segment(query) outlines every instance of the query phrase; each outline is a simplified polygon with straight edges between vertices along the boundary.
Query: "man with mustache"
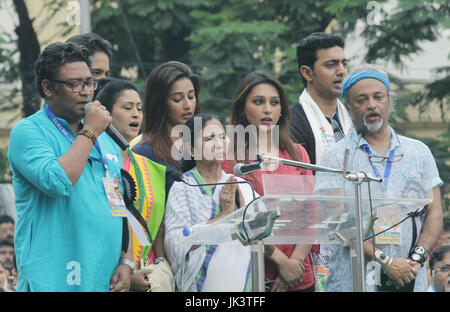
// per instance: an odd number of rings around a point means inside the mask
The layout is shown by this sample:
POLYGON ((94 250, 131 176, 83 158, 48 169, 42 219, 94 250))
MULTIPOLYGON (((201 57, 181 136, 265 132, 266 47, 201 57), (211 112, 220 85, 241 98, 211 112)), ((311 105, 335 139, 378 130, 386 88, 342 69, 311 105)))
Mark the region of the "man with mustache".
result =
POLYGON ((432 252, 430 259, 430 267, 432 274, 432 281, 428 291, 433 292, 450 292, 450 245, 444 245, 432 252))
MULTIPOLYGON (((366 263, 371 261, 366 270, 366 290, 371 291, 427 291, 427 283, 425 262, 428 257, 428 252, 438 238, 443 222, 439 188, 442 184, 435 161, 428 147, 422 142, 399 135, 387 124, 392 110, 389 79, 386 73, 372 66, 366 66, 355 70, 342 84, 342 94, 355 127, 350 134, 330 148, 325 150, 321 165, 334 168, 343 168, 345 149, 349 150, 349 159, 348 170, 365 172, 383 179, 383 183, 370 183, 372 198, 380 197, 391 198, 425 198, 427 192, 433 194, 432 201, 423 208, 418 209, 412 216, 408 216, 400 204, 395 203, 389 206, 390 211, 373 209, 373 214, 377 217, 374 226, 366 230, 378 233, 383 230, 387 231, 363 242, 366 263), (360 134, 355 130, 364 124, 368 130, 360 134), (377 268, 380 272, 381 285, 376 285, 377 268), (403 219, 401 225, 393 226, 403 219)), ((327 281, 327 291, 352 291, 350 248, 336 245, 330 259, 330 275, 327 281)), ((343 178, 335 174, 317 173, 316 188, 322 190, 344 190, 351 195, 355 184, 346 182, 343 178)), ((370 207, 368 204, 362 206, 364 223, 371 214, 370 207)), ((363 197, 369 195, 366 183, 362 187, 363 197)))
POLYGON ((111 121, 110 113, 96 100, 86 110, 86 105, 92 100, 98 81, 92 77, 88 50, 79 44, 55 42, 45 48, 36 62, 36 88, 45 101, 42 109, 17 123, 11 131, 8 154, 12 171, 17 213, 15 232, 15 250, 18 273, 18 291, 54 292, 59 291, 124 291, 130 289, 130 272, 133 268, 132 248, 128 248, 128 252, 122 252, 123 229, 124 205, 114 205, 116 199, 110 190, 119 185, 122 165, 120 150, 103 132, 111 121))

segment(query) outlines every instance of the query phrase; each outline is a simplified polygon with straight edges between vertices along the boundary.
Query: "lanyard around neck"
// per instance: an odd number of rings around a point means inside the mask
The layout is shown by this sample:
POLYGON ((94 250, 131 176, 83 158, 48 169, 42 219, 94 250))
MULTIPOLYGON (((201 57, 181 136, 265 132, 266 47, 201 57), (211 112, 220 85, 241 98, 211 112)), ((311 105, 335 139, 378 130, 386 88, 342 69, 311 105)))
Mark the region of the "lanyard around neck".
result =
MULTIPOLYGON (((61 133, 73 144, 74 140, 74 139, 69 133, 67 130, 61 123, 48 105, 45 106, 45 111, 47 115, 49 118, 61 133)), ((95 147, 99 154, 100 154, 100 158, 89 156, 89 158, 95 161, 99 162, 104 165, 106 170, 107 170, 107 159, 103 158, 101 150, 99 145, 96 141, 95 147)))
MULTIPOLYGON (((394 154, 396 148, 394 148, 389 154, 389 155, 386 166, 384 175, 383 182, 384 187, 387 187, 388 182, 392 166, 394 154)), ((381 177, 381 176, 376 166, 374 165, 369 157, 369 161, 373 169, 375 175, 379 178, 381 177)), ((362 146, 365 151, 369 156, 372 155, 373 154, 368 144, 363 144, 362 146)))
POLYGON ((337 118, 337 119, 339 122, 340 124, 340 119, 338 109, 336 106, 336 110, 335 114, 337 118))

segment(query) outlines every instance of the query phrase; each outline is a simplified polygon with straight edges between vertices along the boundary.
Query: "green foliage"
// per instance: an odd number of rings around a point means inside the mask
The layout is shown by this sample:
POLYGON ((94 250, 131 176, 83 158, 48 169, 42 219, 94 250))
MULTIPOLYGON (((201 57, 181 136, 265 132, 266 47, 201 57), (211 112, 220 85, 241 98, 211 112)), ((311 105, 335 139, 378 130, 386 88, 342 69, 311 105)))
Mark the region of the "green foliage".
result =
POLYGON ((7 158, 7 148, 0 148, 0 183, 11 182, 11 174, 9 164, 9 162, 7 158))
MULTIPOLYGON (((14 40, 12 34, 4 33, 0 33, 0 83, 10 84, 14 84, 19 78, 20 73, 19 70, 19 65, 15 59, 17 55, 18 51, 14 46, 14 40)), ((0 92, 0 113, 11 109, 16 107, 18 105, 11 99, 14 99, 20 91, 17 86, 6 92, 0 92)))
MULTIPOLYGON (((276 36, 288 30, 287 26, 272 20, 260 20, 248 19, 242 12, 248 12, 249 8, 244 10, 245 5, 240 1, 228 1, 225 10, 219 7, 193 11, 191 15, 197 19, 195 31, 189 39, 193 44, 193 48, 190 52, 191 65, 201 72, 206 92, 202 92, 202 105, 207 109, 223 115, 230 107, 231 99, 238 84, 245 74, 254 70, 270 70, 272 64, 264 62, 274 53, 275 46, 271 45, 276 40, 276 36)), ((249 1, 246 5, 252 6, 253 1, 249 1)))
MULTIPOLYGON (((396 1, 378 0, 371 3, 381 4, 381 24, 371 26, 367 21, 371 11, 368 0, 304 0, 300 1, 284 0, 271 1, 259 0, 126 0, 91 0, 92 30, 110 41, 113 45, 114 53, 111 65, 112 75, 119 77, 122 69, 138 68, 137 84, 143 87, 150 71, 159 63, 176 60, 187 63, 195 72, 201 75, 203 83, 200 98, 204 110, 211 111, 223 116, 228 115, 232 98, 239 83, 245 74, 255 70, 262 70, 275 73, 284 85, 291 103, 297 100, 303 86, 297 68, 295 43, 310 33, 325 30, 333 20, 338 21, 340 34, 344 36, 353 31, 357 22, 362 23, 362 34, 366 41, 367 52, 364 60, 368 62, 389 61, 400 67, 405 65, 408 56, 421 51, 421 43, 436 40, 441 34, 441 30, 450 27, 450 5, 448 0, 400 0, 396 1)), ((440 78, 427 84, 425 91, 411 92, 398 80, 402 96, 397 99, 397 118, 407 121, 406 106, 417 105, 420 111, 425 111, 429 102, 437 101, 440 105, 443 118, 447 118, 450 84, 450 67, 437 69, 440 78)), ((15 52, 5 43, 13 43, 14 39, 0 34, 0 74, 3 80, 14 81, 19 75, 19 67, 14 61, 15 52)), ((427 142, 436 158, 443 180, 449 181, 448 150, 450 139, 449 134, 436 138, 422 140, 427 142)), ((63 0, 48 0, 50 12, 56 12, 68 3, 63 0)))
MULTIPOLYGON (((441 194, 450 194, 450 134, 450 130, 436 138, 418 138, 430 148, 436 161, 440 176, 444 183, 441 187, 441 194)), ((450 196, 442 196, 442 208, 445 214, 450 216, 450 196)))
POLYGON ((199 5, 199 1, 188 1, 174 0, 170 1, 160 0, 155 1, 133 0, 126 1, 92 0, 93 10, 91 14, 93 31, 98 33, 111 42, 114 46, 114 54, 111 66, 113 76, 119 76, 121 68, 131 68, 137 65, 139 69, 139 78, 146 78, 150 71, 158 64, 170 60, 176 60, 184 62, 188 62, 189 43, 185 40, 190 34, 194 19, 188 14, 191 10, 199 5))
POLYGON ((14 82, 19 76, 19 68, 17 63, 14 58, 17 53, 18 53, 17 49, 13 49, 14 43, 14 39, 12 35, 7 33, 0 33, 0 76, 3 81, 8 82, 14 82))
POLYGON ((192 66, 201 72, 204 83, 204 88, 201 93, 202 103, 206 110, 210 110, 223 115, 227 115, 235 91, 242 78, 248 73, 255 70, 263 70, 276 74, 283 83, 287 91, 290 102, 297 101, 302 85, 298 72, 296 58, 295 43, 308 34, 315 31, 324 31, 334 16, 323 11, 328 2, 306 1, 267 1, 251 0, 247 1, 231 0, 211 2, 209 6, 204 6, 191 12, 191 16, 196 19, 195 28, 188 40, 192 43, 192 48, 189 53, 192 66))
POLYGON ((275 64, 281 65, 276 73, 287 88, 289 100, 293 102, 297 99, 302 86, 298 75, 294 44, 309 33, 316 31, 323 31, 336 15, 325 11, 329 1, 318 2, 314 0, 298 1, 281 0, 277 1, 242 0, 226 0, 218 1, 198 0, 192 1, 174 0, 170 1, 160 0, 153 1, 137 0, 122 1, 102 0, 92 0, 92 20, 93 30, 112 42, 114 46, 114 55, 112 61, 112 75, 119 76, 122 68, 130 68, 137 65, 139 69, 139 78, 144 79, 157 64, 171 60, 186 62, 197 73, 201 74, 203 82, 201 94, 202 106, 207 110, 213 111, 222 116, 227 114, 235 89, 245 74, 255 70, 274 72, 275 64), (277 49, 279 58, 275 57, 277 49))
MULTIPOLYGON (((381 23, 372 25, 367 22, 370 11, 367 0, 331 0, 326 11, 339 17, 340 31, 344 34, 353 30, 352 25, 358 20, 362 22, 363 28, 362 35, 366 41, 367 52, 364 60, 369 63, 374 63, 379 60, 392 63, 401 68, 405 66, 409 56, 422 51, 421 43, 434 41, 441 36, 442 29, 450 27, 450 5, 448 0, 399 0, 395 3, 386 1, 375 1, 376 4, 387 4, 380 7, 381 23)), ((394 81, 399 87, 398 92, 402 94, 396 100, 396 120, 407 120, 407 116, 405 111, 408 106, 416 106, 421 114, 428 109, 431 102, 437 102, 440 107, 442 121, 448 120, 450 92, 450 67, 443 67, 434 69, 441 77, 427 84, 424 90, 414 91, 407 90, 403 83, 394 77, 394 81)), ((450 201, 450 190, 449 186, 450 178, 450 133, 448 128, 446 134, 433 138, 418 138, 429 146, 436 160, 440 175, 445 184, 442 188, 444 196, 442 200, 443 208, 448 213, 450 201)))

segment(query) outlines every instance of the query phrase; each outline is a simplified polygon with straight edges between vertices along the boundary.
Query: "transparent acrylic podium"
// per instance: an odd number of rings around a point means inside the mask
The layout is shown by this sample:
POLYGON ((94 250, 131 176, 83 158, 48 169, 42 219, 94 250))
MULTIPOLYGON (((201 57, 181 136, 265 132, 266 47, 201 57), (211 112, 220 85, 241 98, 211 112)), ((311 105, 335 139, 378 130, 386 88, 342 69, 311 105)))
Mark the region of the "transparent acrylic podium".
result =
MULTIPOLYGON (((316 180, 314 176, 263 174, 262 178, 265 195, 256 199, 245 208, 241 208, 217 222, 201 228, 179 242, 189 241, 192 245, 213 245, 233 240, 237 240, 244 245, 250 245, 252 250, 253 285, 256 292, 264 291, 264 245, 317 244, 337 244, 348 246, 352 251, 352 276, 347 277, 353 280, 353 291, 360 291, 365 288, 360 285, 365 280, 360 277, 365 275, 364 268, 364 258, 360 259, 354 251, 357 247, 358 227, 355 205, 355 194, 350 186, 357 183, 345 180, 342 176, 334 175, 335 182, 342 186, 331 190, 327 187, 329 180, 324 181, 316 180)), ((394 210, 402 216, 406 217, 408 213, 419 210, 432 201, 432 191, 426 192, 415 186, 413 191, 403 195, 391 194, 382 189, 378 183, 371 183, 371 194, 370 199, 367 190, 362 190, 359 196, 362 210, 361 223, 364 234, 373 226, 373 219, 378 218, 374 226, 379 226, 384 220, 383 216, 390 214, 394 210)))

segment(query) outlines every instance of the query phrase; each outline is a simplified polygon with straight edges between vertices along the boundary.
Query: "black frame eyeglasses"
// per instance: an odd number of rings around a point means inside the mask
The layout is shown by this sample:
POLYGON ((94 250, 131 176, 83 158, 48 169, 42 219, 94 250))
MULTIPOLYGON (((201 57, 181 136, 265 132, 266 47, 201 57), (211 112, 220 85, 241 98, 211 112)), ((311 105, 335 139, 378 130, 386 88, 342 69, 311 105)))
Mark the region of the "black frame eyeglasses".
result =
POLYGON ((50 81, 61 83, 71 87, 72 91, 75 92, 81 92, 84 88, 87 85, 90 91, 93 91, 97 89, 98 85, 98 80, 93 78, 90 78, 85 81, 79 79, 63 80, 58 80, 54 79, 50 81))
MULTIPOLYGON (((381 163, 389 159, 389 157, 385 156, 368 155, 371 162, 376 163, 381 163)), ((394 155, 392 158, 391 162, 397 162, 401 160, 403 158, 404 154, 400 154, 398 155, 394 155)))
MULTIPOLYGON (((387 160, 389 160, 389 156, 382 156, 372 155, 368 155, 370 161, 374 163, 381 163, 387 160)), ((397 135, 397 140, 399 144, 398 149, 402 150, 401 151, 401 153, 397 155, 393 155, 391 162, 396 162, 400 161, 403 157, 404 155, 399 139, 397 135)))

